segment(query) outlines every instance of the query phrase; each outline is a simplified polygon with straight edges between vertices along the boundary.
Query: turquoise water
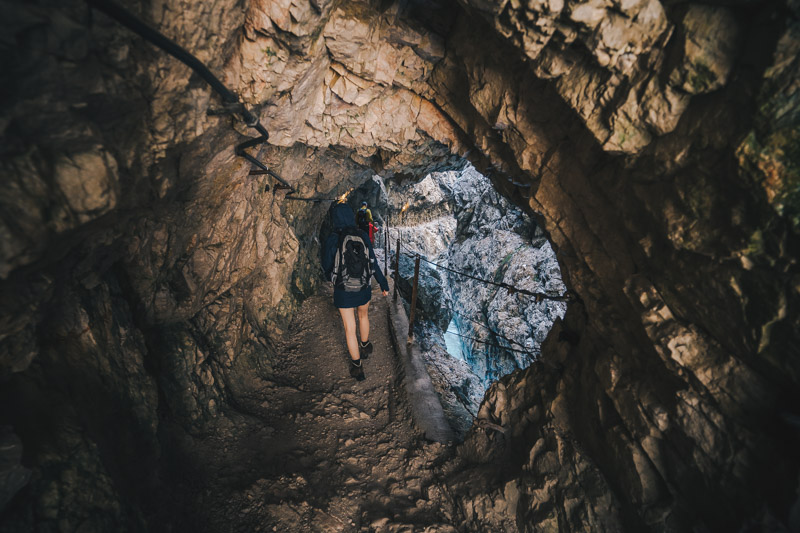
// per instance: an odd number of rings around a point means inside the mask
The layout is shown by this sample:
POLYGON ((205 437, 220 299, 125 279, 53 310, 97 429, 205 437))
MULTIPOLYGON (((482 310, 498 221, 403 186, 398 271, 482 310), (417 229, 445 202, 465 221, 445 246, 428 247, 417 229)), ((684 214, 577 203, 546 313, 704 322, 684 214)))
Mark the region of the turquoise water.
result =
POLYGON ((445 331, 444 338, 447 352, 453 357, 460 360, 464 360, 461 338, 457 335, 458 329, 454 319, 452 319, 449 324, 446 333, 445 331))

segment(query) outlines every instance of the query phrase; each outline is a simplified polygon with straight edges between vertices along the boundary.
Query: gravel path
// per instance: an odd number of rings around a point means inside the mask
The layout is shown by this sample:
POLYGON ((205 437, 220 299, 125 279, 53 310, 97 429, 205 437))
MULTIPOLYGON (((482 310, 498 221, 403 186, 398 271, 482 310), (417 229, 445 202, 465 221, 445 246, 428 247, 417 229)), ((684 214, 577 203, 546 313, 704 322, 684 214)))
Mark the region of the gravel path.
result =
POLYGON ((388 328, 388 302, 374 286, 371 308, 371 339, 376 350, 365 363, 366 381, 358 382, 348 375, 348 358, 339 316, 332 304, 330 289, 325 289, 305 302, 292 325, 292 336, 281 349, 274 377, 244 397, 236 399, 241 410, 222 416, 211 434, 191 444, 188 470, 198 474, 185 482, 194 497, 185 506, 195 509, 175 530, 187 529, 212 532, 267 531, 293 532, 384 531, 454 531, 448 498, 436 482, 453 453, 451 447, 423 441, 412 425, 401 387, 388 328))

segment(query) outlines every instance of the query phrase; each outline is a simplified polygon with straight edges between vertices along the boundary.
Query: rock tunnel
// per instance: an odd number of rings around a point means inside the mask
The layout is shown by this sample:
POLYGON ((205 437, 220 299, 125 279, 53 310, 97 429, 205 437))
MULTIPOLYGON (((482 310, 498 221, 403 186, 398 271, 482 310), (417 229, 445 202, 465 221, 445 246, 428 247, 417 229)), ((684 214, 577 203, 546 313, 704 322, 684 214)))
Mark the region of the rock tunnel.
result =
MULTIPOLYGON (((324 501, 324 490, 282 477, 261 480, 284 494, 253 519, 246 511, 191 525, 195 531, 446 531, 800 531, 800 298, 799 3, 788 1, 693 2, 648 0, 523 1, 128 0, 125 8, 197 57, 257 116, 270 138, 248 152, 285 180, 294 193, 235 153, 234 146, 256 135, 194 71, 82 1, 2 2, 3 97, 0 101, 2 168, 0 211, 0 455, 0 531, 184 531, 220 480, 181 483, 180 472, 201 467, 192 447, 239 413, 257 383, 277 382, 283 351, 303 302, 320 294, 319 234, 330 201, 308 202, 296 198, 336 198, 376 175, 395 180, 421 180, 427 173, 475 165, 504 197, 534 218, 553 243, 566 287, 577 297, 543 343, 540 360, 492 385, 463 444, 435 448, 414 442, 399 460, 416 461, 415 449, 430 455, 431 475, 399 499, 363 505, 343 520, 331 510, 359 496, 324 501), (273 519, 283 504, 298 517, 281 525, 273 519)), ((226 473, 230 486, 246 485, 235 469, 226 473)))

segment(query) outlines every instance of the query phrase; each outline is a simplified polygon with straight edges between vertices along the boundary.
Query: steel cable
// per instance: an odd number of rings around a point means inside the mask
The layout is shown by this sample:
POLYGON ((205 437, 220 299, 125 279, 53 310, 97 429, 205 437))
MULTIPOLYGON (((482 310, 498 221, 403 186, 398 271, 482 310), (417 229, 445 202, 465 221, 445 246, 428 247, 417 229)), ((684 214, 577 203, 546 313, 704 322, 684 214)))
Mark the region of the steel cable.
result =
POLYGON ((567 291, 564 295, 556 296, 538 292, 534 292, 516 287, 505 283, 487 280, 438 264, 427 259, 417 252, 411 251, 406 245, 401 242, 401 247, 405 249, 408 253, 402 253, 407 257, 412 258, 419 256, 422 261, 442 269, 482 283, 506 289, 511 294, 520 294, 536 298, 537 302, 547 299, 547 300, 568 302, 575 301, 575 298, 567 291))
POLYGON ((528 350, 527 351, 527 347, 512 339, 510 339, 499 333, 495 331, 490 327, 486 324, 474 319, 467 316, 454 310, 450 306, 445 304, 445 307, 454 314, 471 322, 477 325, 486 329, 496 337, 502 339, 506 341, 510 344, 513 344, 525 349, 523 353, 527 353, 532 356, 536 355, 528 350))
MULTIPOLYGON (((560 301, 569 301, 568 297, 555 297, 541 293, 533 293, 530 291, 516 288, 504 283, 491 282, 438 264, 428 260, 419 253, 411 251, 406 245, 401 242, 400 245, 407 252, 399 252, 412 260, 419 255, 420 259, 439 268, 453 272, 484 283, 508 289, 511 288, 510 292, 517 292, 528 295, 532 295, 537 297, 537 302, 545 298, 560 301)), ((453 313, 486 329, 496 337, 525 349, 519 350, 486 341, 463 335, 459 333, 449 332, 453 334, 466 339, 518 353, 523 353, 535 358, 536 354, 527 349, 528 348, 518 342, 508 338, 494 330, 486 324, 465 315, 457 311, 445 303, 446 308, 453 313)))
POLYGON ((261 135, 236 145, 235 154, 245 159, 263 170, 291 190, 290 194, 295 191, 294 187, 256 158, 246 152, 246 149, 267 142, 269 134, 256 115, 246 108, 237 95, 226 87, 199 59, 182 47, 158 31, 150 27, 133 14, 110 0, 86 0, 89 6, 104 13, 143 38, 177 59, 189 67, 211 86, 221 97, 224 103, 222 110, 214 114, 223 114, 234 113, 239 114, 247 126, 256 130, 261 135))
POLYGON ((508 351, 519 353, 523 353, 527 355, 535 355, 528 351, 519 350, 511 348, 506 347, 498 344, 487 341, 482 340, 471 337, 454 332, 446 332, 455 335, 459 337, 483 344, 499 348, 508 351))

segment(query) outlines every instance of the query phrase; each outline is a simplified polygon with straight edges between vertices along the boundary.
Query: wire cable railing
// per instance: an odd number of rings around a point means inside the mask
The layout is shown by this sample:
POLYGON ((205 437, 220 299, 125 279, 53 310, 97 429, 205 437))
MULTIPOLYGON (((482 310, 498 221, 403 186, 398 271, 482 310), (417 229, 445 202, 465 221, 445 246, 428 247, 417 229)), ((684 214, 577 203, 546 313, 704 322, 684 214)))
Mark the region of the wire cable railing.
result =
POLYGON ((535 292, 508 284, 503 282, 497 282, 477 277, 462 271, 457 270, 434 262, 429 260, 420 254, 409 249, 406 245, 401 242, 400 246, 407 251, 400 253, 414 260, 418 255, 422 261, 441 269, 485 284, 495 286, 507 290, 510 295, 519 294, 535 298, 538 303, 544 300, 568 302, 575 301, 576 299, 573 294, 567 291, 562 295, 555 295, 539 292, 535 292))
POLYGON ((110 0, 86 0, 89 6, 105 14, 149 42, 188 66, 206 82, 222 98, 222 104, 219 108, 209 109, 208 115, 239 115, 247 126, 256 130, 260 136, 245 140, 234 147, 234 154, 245 159, 260 170, 251 169, 250 175, 269 175, 282 185, 275 185, 274 190, 284 189, 290 191, 284 199, 311 202, 335 202, 340 198, 320 197, 305 197, 293 196, 297 191, 287 180, 251 154, 247 150, 267 142, 269 134, 256 115, 243 104, 238 95, 226 87, 218 77, 212 73, 210 69, 194 55, 155 29, 149 26, 131 12, 110 0))
POLYGON ((503 349, 503 350, 517 353, 521 353, 531 356, 531 352, 527 351, 519 350, 500 345, 489 341, 482 340, 472 337, 467 336, 456 332, 448 331, 447 333, 469 340, 479 343, 494 347, 503 349))
POLYGON ((269 175, 282 185, 273 187, 275 190, 282 189, 289 191, 285 199, 312 202, 337 201, 339 198, 317 197, 299 197, 294 195, 297 191, 287 180, 251 154, 247 150, 267 142, 269 134, 256 115, 243 104, 238 95, 226 87, 218 77, 212 73, 210 69, 194 55, 160 32, 149 26, 135 15, 111 0, 86 0, 89 6, 105 14, 149 42, 188 66, 207 83, 222 98, 222 105, 218 108, 209 110, 208 115, 239 115, 247 126, 256 130, 260 136, 245 140, 234 147, 234 154, 245 159, 260 170, 251 169, 250 175, 269 175))
POLYGON ((256 158, 248 153, 247 149, 267 142, 269 135, 268 131, 260 122, 257 116, 241 102, 238 95, 226 87, 211 71, 203 62, 184 48, 155 29, 149 26, 131 12, 110 0, 86 0, 89 6, 105 14, 130 30, 188 66, 206 82, 213 90, 219 94, 223 102, 222 107, 208 112, 212 115, 238 114, 247 126, 256 130, 260 135, 235 145, 234 151, 237 156, 242 157, 282 184, 285 189, 295 192, 294 187, 278 174, 256 158))
MULTIPOLYGON (((496 337, 504 340, 510 344, 518 346, 525 350, 516 350, 499 345, 496 346, 512 351, 516 351, 520 353, 526 353, 531 356, 535 356, 527 347, 520 343, 503 335, 489 327, 488 324, 482 322, 469 317, 453 309, 448 304, 444 306, 452 313, 477 325, 486 329, 496 337)), ((486 342, 461 335, 461 334, 448 331, 448 333, 453 333, 464 338, 474 340, 477 342, 486 342)))
MULTIPOLYGON (((419 275, 419 261, 421 260, 436 267, 488 285, 495 286, 505 289, 510 294, 519 294, 535 298, 537 303, 546 299, 554 301, 568 302, 576 300, 567 290, 563 295, 555 295, 527 290, 502 282, 487 280, 449 267, 429 260, 419 253, 412 250, 398 238, 395 253, 399 254, 396 259, 401 255, 415 260, 415 271, 413 281, 415 293, 417 287, 419 275)), ((451 331, 446 332, 467 340, 504 350, 509 352, 526 354, 533 359, 537 359, 538 355, 522 344, 501 334, 493 329, 486 323, 479 321, 460 312, 458 312, 445 302, 444 307, 454 314, 487 330, 497 339, 502 339, 510 345, 514 345, 523 349, 519 349, 493 342, 476 338, 451 331)), ((411 329, 413 325, 413 310, 409 326, 409 343, 411 338, 411 329)), ((399 261, 395 260, 395 269, 399 270, 399 261)))
MULTIPOLYGON (((415 261, 414 285, 418 284, 419 270, 419 259, 436 267, 468 278, 482 283, 506 289, 511 294, 519 294, 534 297, 538 303, 546 299, 556 301, 567 302, 579 301, 578 297, 569 291, 565 291, 563 295, 554 295, 518 288, 505 283, 488 280, 433 262, 424 257, 421 253, 410 250, 398 237, 395 249, 395 275, 399 277, 399 257, 402 255, 415 261)), ((529 356, 535 361, 539 361, 551 369, 560 370, 559 364, 541 359, 538 353, 532 351, 518 342, 499 334, 486 324, 457 311, 445 303, 446 308, 453 313, 486 329, 497 338, 525 349, 521 350, 451 331, 449 333, 464 339, 494 347, 514 353, 523 353, 529 356)), ((409 343, 411 340, 411 330, 413 326, 413 311, 409 326, 409 343)), ((493 428, 505 432, 502 427, 486 423, 493 428)), ((397 283, 395 283, 395 294, 397 287, 397 283)))

